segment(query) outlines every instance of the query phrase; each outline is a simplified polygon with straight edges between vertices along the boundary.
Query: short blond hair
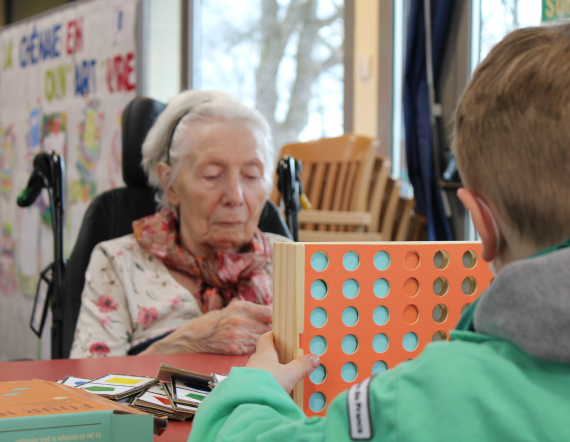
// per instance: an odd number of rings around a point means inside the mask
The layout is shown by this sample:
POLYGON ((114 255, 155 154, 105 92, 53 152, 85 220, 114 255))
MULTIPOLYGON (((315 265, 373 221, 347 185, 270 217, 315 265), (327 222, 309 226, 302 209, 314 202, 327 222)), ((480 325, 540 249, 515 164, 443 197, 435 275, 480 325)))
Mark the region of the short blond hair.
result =
POLYGON ((552 245, 570 237, 570 23, 552 26, 520 29, 511 33, 496 45, 476 70, 457 107, 455 118, 454 146, 459 170, 466 188, 476 194, 484 194, 497 210, 499 216, 520 234, 521 238, 543 246, 552 245))

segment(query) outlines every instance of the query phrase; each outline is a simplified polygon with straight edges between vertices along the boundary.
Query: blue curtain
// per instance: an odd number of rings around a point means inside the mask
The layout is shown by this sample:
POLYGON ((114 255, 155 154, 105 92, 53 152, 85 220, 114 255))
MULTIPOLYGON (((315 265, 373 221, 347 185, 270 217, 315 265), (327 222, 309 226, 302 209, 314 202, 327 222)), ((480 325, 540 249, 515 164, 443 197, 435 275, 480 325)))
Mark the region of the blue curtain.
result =
MULTIPOLYGON (((452 231, 444 210, 439 185, 440 177, 436 176, 434 167, 433 140, 430 122, 430 104, 426 68, 426 32, 424 12, 424 0, 411 0, 408 22, 404 79, 404 113, 407 163, 410 180, 413 186, 416 203, 416 210, 427 218, 428 240, 453 240, 452 231)), ((439 74, 451 21, 452 0, 430 0, 432 43, 432 55, 434 75, 434 84, 438 84, 439 74)))

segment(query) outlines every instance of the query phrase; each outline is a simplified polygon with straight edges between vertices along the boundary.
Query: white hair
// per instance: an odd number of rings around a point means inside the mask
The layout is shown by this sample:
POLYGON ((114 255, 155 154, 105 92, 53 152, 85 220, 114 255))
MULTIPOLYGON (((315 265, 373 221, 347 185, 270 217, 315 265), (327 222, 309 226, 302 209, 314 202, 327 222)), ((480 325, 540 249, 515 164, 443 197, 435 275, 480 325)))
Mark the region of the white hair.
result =
POLYGON ((168 148, 172 170, 166 189, 173 183, 180 169, 181 159, 189 153, 188 145, 193 146, 193 132, 188 126, 220 120, 232 121, 239 120, 244 120, 260 144, 264 155, 264 180, 268 196, 271 189, 275 172, 275 156, 270 127, 266 120, 257 110, 247 107, 237 99, 219 91, 207 91, 189 90, 179 94, 171 100, 165 109, 159 116, 145 138, 142 148, 142 165, 148 177, 149 182, 157 191, 156 197, 160 208, 171 207, 157 172, 158 163, 167 162, 168 148))

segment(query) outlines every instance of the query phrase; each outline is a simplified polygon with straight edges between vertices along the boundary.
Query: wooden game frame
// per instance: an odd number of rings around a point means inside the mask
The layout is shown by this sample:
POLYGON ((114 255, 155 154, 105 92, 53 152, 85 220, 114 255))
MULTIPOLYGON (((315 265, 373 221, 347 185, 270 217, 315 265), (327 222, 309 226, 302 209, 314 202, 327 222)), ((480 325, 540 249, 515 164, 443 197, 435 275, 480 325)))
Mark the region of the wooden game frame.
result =
POLYGON ((281 362, 286 363, 310 351, 311 343, 317 337, 326 344, 326 350, 320 356, 322 365, 326 371, 324 380, 318 384, 307 378, 296 385, 293 394, 293 400, 309 415, 323 415, 334 397, 355 383, 362 381, 371 375, 376 363, 381 363, 388 369, 404 361, 416 358, 431 340, 448 339, 463 310, 474 301, 492 280, 493 275, 481 257, 481 244, 476 242, 369 242, 365 243, 276 243, 274 251, 274 306, 273 327, 277 351, 281 362), (326 324, 316 328, 311 321, 311 314, 318 308, 324 309, 327 315, 326 324), (313 411, 308 402, 315 393, 324 395, 326 405, 321 411, 313 411), (327 293, 321 300, 311 296, 311 288, 315 281, 325 282, 327 293), (328 264, 323 271, 316 270, 310 262, 318 252, 327 256, 328 264), (358 369, 356 377, 348 382, 341 377, 341 369, 349 362, 358 369), (349 280, 357 281, 358 294, 351 298, 344 295, 341 287, 349 280), (381 279, 388 282, 389 290, 384 298, 375 294, 376 283, 381 279), (357 322, 346 327, 343 314, 350 308, 357 311, 357 322), (342 346, 349 334, 358 343, 353 353, 347 354, 342 346), (384 271, 376 267, 376 258, 382 253, 389 255, 389 265, 384 271), (386 349, 379 354, 375 349, 377 335, 384 335, 388 343, 386 349), (380 326, 376 321, 376 313, 381 307, 389 313, 386 322, 380 326), (354 259, 355 254, 358 258, 357 269, 348 270, 343 262, 348 255, 354 259), (416 336, 417 346, 409 352, 404 347, 409 336, 416 336))

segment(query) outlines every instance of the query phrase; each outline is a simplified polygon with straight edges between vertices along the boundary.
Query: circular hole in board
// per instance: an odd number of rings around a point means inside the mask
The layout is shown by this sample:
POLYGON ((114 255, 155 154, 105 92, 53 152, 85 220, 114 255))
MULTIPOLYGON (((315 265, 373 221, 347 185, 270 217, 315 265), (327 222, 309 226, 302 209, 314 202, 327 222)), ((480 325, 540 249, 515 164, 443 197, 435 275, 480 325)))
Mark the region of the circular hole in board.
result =
POLYGON ((323 393, 319 392, 315 392, 310 396, 309 401, 309 408, 314 412, 318 412, 322 411, 325 407, 327 402, 326 397, 323 393))
POLYGON ((344 282, 342 289, 342 292, 345 297, 349 299, 352 299, 356 297, 359 293, 360 287, 358 282, 354 279, 349 279, 344 282))
POLYGON ((449 288, 449 284, 446 278, 442 277, 439 277, 434 281, 433 285, 433 289, 434 293, 438 296, 443 296, 448 292, 449 288))
POLYGON ((315 384, 319 384, 323 382, 325 380, 327 372, 326 368, 321 364, 309 375, 310 380, 315 384))
POLYGON ((449 338, 446 332, 442 331, 438 331, 433 335, 432 340, 432 342, 442 341, 446 341, 450 339, 449 338))
POLYGON ((385 279, 384 278, 380 278, 374 282, 373 288, 373 292, 375 296, 379 298, 383 298, 387 296, 390 290, 390 286, 389 282, 385 279))
POLYGON ((382 326, 386 324, 389 318, 389 310, 384 306, 380 306, 376 307, 373 313, 373 320, 376 325, 382 326))
POLYGON ((449 255, 446 251, 442 250, 438 250, 434 256, 434 264, 437 269, 444 269, 448 266, 450 258, 449 259, 449 255))
POLYGON ((389 266, 391 261, 390 255, 386 252, 384 251, 380 251, 375 254, 373 262, 376 269, 382 271, 386 270, 389 266))
POLYGON ((349 334, 344 337, 341 345, 342 349, 345 354, 352 354, 357 350, 358 346, 358 340, 355 335, 349 334))
POLYGON ((313 326, 317 328, 319 328, 323 327, 326 323, 328 319, 328 315, 326 311, 322 308, 318 307, 320 308, 315 308, 311 313, 310 317, 310 321, 313 326))
POLYGON ((387 335, 380 333, 375 336, 374 336, 372 344, 373 348, 373 350, 377 353, 382 353, 386 351, 389 345, 389 340, 387 336, 387 335))
POLYGON ((341 369, 341 375, 342 379, 346 382, 351 382, 355 380, 358 374, 358 367, 353 362, 349 362, 345 364, 344 364, 342 368, 341 369))
POLYGON ((410 325, 414 323, 418 320, 419 314, 418 308, 414 305, 410 304, 405 307, 403 311, 403 319, 405 323, 410 325))
POLYGON ((477 284, 476 280, 472 277, 468 277, 463 280, 462 285, 462 290, 465 295, 470 296, 474 294, 476 292, 477 288, 477 284))
POLYGON ((374 363, 372 369, 372 375, 376 375, 384 372, 388 370, 388 368, 387 364, 383 361, 378 361, 374 363))
POLYGON ((326 340, 323 336, 317 335, 311 339, 310 345, 310 349, 311 353, 321 356, 323 354, 324 354, 328 346, 328 344, 326 340))
POLYGON ((409 270, 414 270, 418 267, 420 262, 420 258, 419 254, 415 251, 411 250, 406 253, 404 259, 404 266, 409 270))
POLYGON ((409 278, 405 281, 404 285, 403 290, 406 296, 411 297, 413 297, 417 295, 419 291, 419 283, 417 279, 413 278, 409 278))
POLYGON ((402 342, 403 347, 405 351, 411 352, 415 350, 418 346, 419 342, 419 340, 416 334, 412 332, 409 332, 404 335, 402 342))
POLYGON ((343 311, 342 316, 342 320, 345 325, 349 327, 353 326, 358 322, 359 314, 356 308, 352 307, 348 307, 343 311))
POLYGON ((328 267, 329 261, 328 255, 324 252, 318 251, 313 254, 311 258, 311 265, 314 270, 319 272, 323 271, 328 267))
POLYGON ((349 271, 353 271, 357 269, 360 263, 360 259, 359 255, 355 252, 353 251, 349 251, 344 255, 343 260, 343 265, 345 269, 349 271))
POLYGON ((472 250, 468 250, 463 254, 462 259, 462 263, 465 268, 470 269, 474 268, 477 265, 478 259, 477 253, 472 250))
POLYGON ((328 286, 325 281, 321 280, 317 280, 312 283, 310 290, 311 295, 314 299, 319 300, 325 298, 328 293, 328 286))
POLYGON ((461 309, 461 315, 462 315, 468 310, 471 305, 471 303, 466 303, 461 309))
POLYGON ((443 304, 439 304, 434 307, 432 312, 432 316, 435 322, 440 323, 441 323, 445 322, 448 316, 448 308, 443 304))

